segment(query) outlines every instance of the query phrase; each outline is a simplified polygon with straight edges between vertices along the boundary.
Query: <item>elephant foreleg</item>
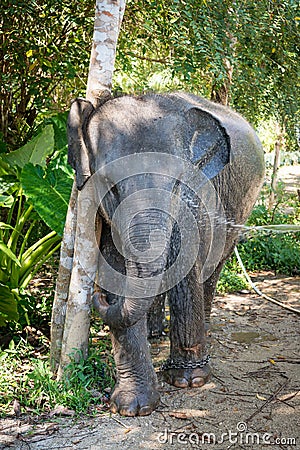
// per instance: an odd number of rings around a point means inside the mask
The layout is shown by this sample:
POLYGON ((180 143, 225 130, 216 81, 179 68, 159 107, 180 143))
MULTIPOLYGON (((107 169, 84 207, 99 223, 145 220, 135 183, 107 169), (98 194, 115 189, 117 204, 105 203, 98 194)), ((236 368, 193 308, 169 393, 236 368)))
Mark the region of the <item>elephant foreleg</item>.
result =
POLYGON ((171 318, 170 335, 170 357, 163 367, 164 377, 168 383, 172 384, 178 387, 198 387, 203 385, 209 377, 210 373, 210 369, 206 352, 206 337, 204 316, 203 285, 198 281, 200 278, 200 272, 196 265, 192 270, 189 275, 170 291, 169 298, 171 318))
POLYGON ((149 345, 147 341, 147 332, 146 315, 146 316, 130 327, 119 330, 112 330, 111 334, 117 373, 117 382, 111 397, 111 411, 119 413, 126 416, 148 415, 155 409, 160 399, 157 387, 157 378, 151 360, 149 345))

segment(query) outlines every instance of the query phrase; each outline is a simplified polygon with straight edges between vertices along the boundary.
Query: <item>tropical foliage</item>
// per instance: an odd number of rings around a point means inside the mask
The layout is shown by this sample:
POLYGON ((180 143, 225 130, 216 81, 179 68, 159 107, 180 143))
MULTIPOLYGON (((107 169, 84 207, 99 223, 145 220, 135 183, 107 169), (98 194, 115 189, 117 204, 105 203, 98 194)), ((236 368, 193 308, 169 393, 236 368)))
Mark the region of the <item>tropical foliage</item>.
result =
POLYGON ((295 141, 295 125, 299 119, 299 58, 300 54, 299 37, 300 16, 299 3, 295 0, 254 2, 247 0, 232 1, 210 0, 174 1, 129 0, 125 14, 123 28, 120 40, 118 64, 121 74, 116 73, 116 79, 126 79, 125 87, 142 90, 157 87, 157 73, 161 74, 161 80, 166 88, 176 87, 194 91, 222 102, 226 101, 239 110, 251 121, 256 124, 261 120, 273 116, 285 126, 295 141))
MULTIPOLYGON (((65 164, 62 164, 63 150, 56 150, 54 128, 51 123, 41 129, 40 133, 36 136, 23 147, 8 154, 3 154, 0 160, 0 204, 1 208, 0 219, 0 327, 7 321, 18 320, 21 309, 25 310, 25 317, 28 321, 24 299, 25 290, 32 278, 59 247, 72 183, 72 178, 65 164), (46 165, 48 156, 52 156, 50 162, 46 165), (42 219, 46 225, 41 224, 42 219)), ((58 118, 53 119, 57 129, 58 118)))
POLYGON ((0 67, 1 93, 0 97, 1 111, 1 130, 4 140, 10 149, 18 148, 26 142, 36 132, 36 127, 43 120, 43 116, 51 111, 58 111, 67 107, 74 93, 83 92, 86 81, 86 76, 80 77, 88 71, 93 16, 94 2, 90 0, 82 0, 70 3, 64 0, 47 0, 38 2, 31 0, 3 0, 0 7, 1 49, 0 67))
MULTIPOLYGON (((255 124, 266 118, 275 117, 295 145, 295 125, 299 120, 299 28, 300 18, 299 3, 295 0, 264 0, 257 2, 246 0, 203 0, 177 1, 128 0, 119 41, 114 84, 116 90, 137 91, 180 88, 199 93, 223 102, 227 101, 255 124)), ((3 0, 0 5, 2 37, 0 82, 1 80, 1 132, 9 149, 14 149, 25 143, 34 133, 37 126, 48 111, 68 109, 71 98, 85 95, 94 13, 94 0, 85 0, 71 3, 64 0, 45 0, 41 2, 18 0, 3 0)))

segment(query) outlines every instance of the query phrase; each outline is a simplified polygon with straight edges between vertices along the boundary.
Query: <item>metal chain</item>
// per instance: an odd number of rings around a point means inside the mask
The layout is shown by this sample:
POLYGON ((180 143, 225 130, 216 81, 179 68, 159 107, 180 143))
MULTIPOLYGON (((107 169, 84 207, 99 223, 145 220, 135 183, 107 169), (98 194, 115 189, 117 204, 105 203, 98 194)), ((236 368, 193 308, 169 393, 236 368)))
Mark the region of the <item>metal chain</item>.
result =
POLYGON ((173 369, 191 369, 202 368, 204 367, 209 363, 210 359, 210 355, 207 355, 207 356, 197 361, 192 361, 174 360, 170 358, 167 359, 165 363, 163 363, 159 371, 163 371, 173 369))

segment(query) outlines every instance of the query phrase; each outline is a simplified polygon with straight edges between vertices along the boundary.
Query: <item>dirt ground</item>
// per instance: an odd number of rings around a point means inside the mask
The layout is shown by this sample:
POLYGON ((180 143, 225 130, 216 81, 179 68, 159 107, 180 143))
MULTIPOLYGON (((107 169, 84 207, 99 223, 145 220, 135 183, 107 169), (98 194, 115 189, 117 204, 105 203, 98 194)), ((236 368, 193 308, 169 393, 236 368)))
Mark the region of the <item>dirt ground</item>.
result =
POLYGON ((285 191, 289 192, 289 193, 297 191, 297 189, 300 189, 300 165, 294 165, 292 166, 283 166, 279 168, 278 175, 278 181, 280 181, 284 182, 285 187, 285 191))
MULTIPOLYGON (((161 404, 151 416, 132 418, 100 413, 94 418, 73 419, 64 417, 43 421, 28 417, 7 418, 0 421, 0 448, 37 450, 60 449, 114 450, 119 449, 190 449, 195 448, 220 450, 229 449, 262 449, 271 445, 275 449, 300 449, 300 393, 299 316, 248 292, 216 298, 212 316, 210 339, 213 374, 211 381, 200 389, 178 389, 160 381, 161 404)), ((277 277, 270 273, 255 274, 256 285, 266 294, 274 296, 282 302, 300 309, 300 277, 277 277)), ((152 344, 152 353, 157 369, 167 354, 168 341, 164 340, 152 344)))

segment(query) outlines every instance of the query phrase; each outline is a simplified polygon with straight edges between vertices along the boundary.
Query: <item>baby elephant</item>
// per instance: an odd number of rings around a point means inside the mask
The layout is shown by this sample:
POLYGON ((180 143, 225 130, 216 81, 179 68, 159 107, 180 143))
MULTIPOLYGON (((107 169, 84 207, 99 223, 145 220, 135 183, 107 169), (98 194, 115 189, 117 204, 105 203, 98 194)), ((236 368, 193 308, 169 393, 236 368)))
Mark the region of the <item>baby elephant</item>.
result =
POLYGON ((221 269, 233 250, 238 238, 240 229, 249 215, 260 190, 264 173, 263 150, 255 132, 241 116, 229 109, 196 96, 182 93, 175 93, 167 95, 126 96, 110 100, 96 109, 86 100, 77 99, 72 104, 68 122, 69 148, 69 161, 76 172, 77 187, 83 194, 87 186, 97 199, 97 215, 103 220, 99 243, 98 281, 102 296, 95 294, 94 299, 103 321, 110 327, 117 372, 117 382, 111 397, 111 410, 127 416, 151 414, 159 402, 157 379, 151 360, 147 335, 161 331, 164 303, 167 299, 170 310, 170 356, 162 367, 163 376, 168 383, 181 388, 202 386, 210 376, 209 359, 206 346, 206 333, 213 298, 221 269))

